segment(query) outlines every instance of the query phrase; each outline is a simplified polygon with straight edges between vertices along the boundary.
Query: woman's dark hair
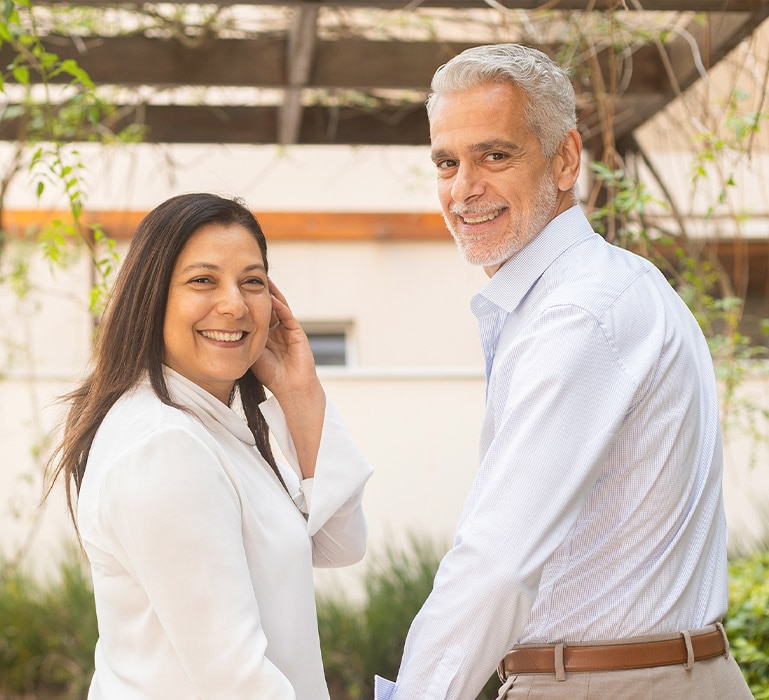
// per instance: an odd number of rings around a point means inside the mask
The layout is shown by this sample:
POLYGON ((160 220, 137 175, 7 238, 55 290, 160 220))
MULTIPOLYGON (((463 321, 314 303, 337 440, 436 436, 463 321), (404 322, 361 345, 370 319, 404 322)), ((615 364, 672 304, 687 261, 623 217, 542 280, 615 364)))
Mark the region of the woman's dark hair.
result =
MULTIPOLYGON (((155 208, 140 222, 117 276, 98 330, 93 355, 93 370, 76 389, 62 398, 70 404, 64 423, 64 435, 49 464, 51 468, 48 492, 59 475, 64 475, 68 510, 77 529, 73 488, 79 493, 93 439, 102 421, 115 402, 145 376, 149 377, 153 390, 162 402, 173 406, 163 374, 164 337, 164 321, 172 272, 179 254, 191 236, 202 227, 213 224, 225 227, 240 226, 249 231, 258 243, 267 270, 267 247, 265 237, 255 216, 240 201, 206 193, 193 193, 172 197, 155 208)), ((236 384, 247 422, 255 438, 258 450, 281 479, 270 447, 267 424, 257 406, 265 398, 264 387, 249 370, 236 384)))

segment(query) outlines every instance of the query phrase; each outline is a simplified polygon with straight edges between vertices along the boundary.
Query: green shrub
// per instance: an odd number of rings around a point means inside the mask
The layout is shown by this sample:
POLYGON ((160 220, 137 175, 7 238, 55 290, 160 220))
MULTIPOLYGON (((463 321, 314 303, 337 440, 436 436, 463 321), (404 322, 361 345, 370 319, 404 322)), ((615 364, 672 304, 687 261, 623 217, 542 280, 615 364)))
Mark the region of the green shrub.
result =
POLYGON ((0 696, 7 699, 28 695, 76 700, 85 697, 93 670, 93 652, 97 634, 95 609, 90 579, 84 570, 80 556, 74 552, 60 565, 57 579, 41 583, 22 571, 5 563, 0 564, 0 696))
POLYGON ((318 595, 318 613, 320 634, 327 680, 333 700, 354 700, 373 697, 373 679, 375 673, 393 679, 397 673, 409 624, 429 594, 442 552, 430 544, 412 539, 408 551, 390 548, 378 557, 373 557, 364 581, 365 596, 362 605, 353 605, 338 595, 318 595))
MULTIPOLYGON (((413 537, 407 551, 391 549, 375 560, 366 574, 364 601, 358 605, 350 604, 338 595, 318 597, 319 626, 327 678, 333 700, 355 700, 372 697, 374 672, 393 679, 397 673, 407 632, 411 621, 431 591, 433 579, 443 550, 413 537)), ((769 550, 730 561, 730 605, 725 624, 734 654, 756 699, 769 700, 769 550)), ((499 682, 493 675, 477 700, 491 700, 496 697, 499 682)))
MULTIPOLYGON (((0 562, 0 699, 9 700, 34 697, 79 700, 85 697, 93 669, 93 652, 97 634, 92 588, 79 554, 74 552, 63 561, 57 578, 41 583, 16 568, 0 562)), ((372 560, 364 582, 365 597, 361 603, 351 603, 339 594, 318 596, 318 617, 326 674, 333 700, 361 700, 373 697, 373 674, 396 677, 408 627, 430 592, 443 548, 413 537, 405 550, 391 548, 372 560)), ((769 700, 769 550, 738 558, 730 562, 730 605, 725 623, 734 654, 757 700, 769 700)), ((498 681, 492 677, 478 700, 495 699, 498 681)))
MULTIPOLYGON (((354 700, 372 698, 374 673, 392 679, 397 675, 409 626, 431 591, 434 577, 445 548, 412 536, 406 549, 388 548, 381 555, 373 557, 365 576, 364 585, 365 595, 362 604, 353 605, 338 595, 318 595, 318 614, 320 635, 327 680, 332 700, 354 700)), ((496 699, 499 683, 498 678, 494 674, 477 700, 496 699)))
POLYGON ((769 549, 736 559, 730 563, 730 603, 725 625, 734 656, 738 662, 756 700, 769 700, 769 549))

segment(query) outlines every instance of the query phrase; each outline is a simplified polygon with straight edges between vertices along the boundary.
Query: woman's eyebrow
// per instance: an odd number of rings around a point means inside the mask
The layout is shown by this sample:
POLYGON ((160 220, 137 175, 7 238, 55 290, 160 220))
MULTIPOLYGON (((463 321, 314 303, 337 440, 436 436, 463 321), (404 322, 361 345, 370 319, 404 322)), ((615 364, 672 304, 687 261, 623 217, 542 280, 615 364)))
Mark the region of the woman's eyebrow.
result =
MULTIPOLYGON (((221 270, 219 266, 215 264, 206 262, 196 262, 188 265, 180 272, 185 273, 198 269, 203 269, 215 271, 221 270)), ((248 272, 256 270, 266 271, 265 266, 260 263, 255 263, 247 266, 242 270, 248 272)))

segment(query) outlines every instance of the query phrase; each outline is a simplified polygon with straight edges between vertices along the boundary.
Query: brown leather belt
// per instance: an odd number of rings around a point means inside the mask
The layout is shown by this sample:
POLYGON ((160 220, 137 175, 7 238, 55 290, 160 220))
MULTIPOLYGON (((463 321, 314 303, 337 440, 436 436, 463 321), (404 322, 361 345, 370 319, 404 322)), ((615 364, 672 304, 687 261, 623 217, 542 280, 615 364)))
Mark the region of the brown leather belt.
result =
MULTIPOLYGON (((613 644, 563 645, 563 670, 567 672, 584 672, 637 669, 688 663, 689 658, 685 637, 658 641, 633 642, 613 644)), ((527 673, 556 673, 556 654, 560 645, 524 646, 511 649, 499 665, 499 675, 503 681, 511 675, 527 673)), ((712 632, 690 636, 694 661, 703 660, 727 653, 725 636, 719 628, 712 632)))

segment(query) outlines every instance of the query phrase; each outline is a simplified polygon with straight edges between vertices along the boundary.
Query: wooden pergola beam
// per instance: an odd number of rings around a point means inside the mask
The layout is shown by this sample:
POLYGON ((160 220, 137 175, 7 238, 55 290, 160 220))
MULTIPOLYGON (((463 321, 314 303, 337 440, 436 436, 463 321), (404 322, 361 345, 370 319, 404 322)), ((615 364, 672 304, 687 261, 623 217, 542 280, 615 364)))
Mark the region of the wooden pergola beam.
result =
MULTIPOLYGON (((227 7, 237 5, 264 6, 361 8, 366 7, 389 10, 426 9, 444 8, 449 9, 487 9, 491 6, 484 0, 343 0, 315 2, 311 0, 221 0, 209 3, 186 0, 165 0, 166 4, 177 5, 211 4, 227 7)), ((593 10, 625 9, 629 11, 708 12, 742 12, 759 10, 766 0, 644 0, 638 4, 627 1, 624 8, 617 0, 594 0, 590 5, 593 10)), ((574 11, 584 11, 588 3, 584 0, 498 0, 498 5, 508 9, 574 11)), ((126 7, 134 10, 143 3, 127 0, 67 0, 66 5, 90 7, 126 7)), ((34 0, 39 5, 51 5, 62 4, 60 0, 34 0)))
MULTIPOLYGON (((155 38, 143 36, 85 37, 72 38, 59 35, 44 37, 43 46, 63 60, 74 59, 96 84, 126 86, 218 86, 257 87, 287 89, 293 87, 356 89, 426 89, 436 67, 473 44, 452 42, 442 43, 347 39, 335 41, 318 41, 314 36, 314 13, 306 10, 299 15, 290 38, 228 39, 205 39, 193 46, 174 38, 155 38)), ((4 45, 0 50, 0 64, 8 65, 14 56, 10 46, 4 45)), ((52 82, 69 82, 70 76, 63 74, 53 78, 52 82)), ((40 80, 33 71, 29 80, 40 80)))
MULTIPOLYGON (((429 130, 423 104, 434 69, 473 43, 422 41, 379 41, 354 38, 318 40, 317 25, 321 2, 237 2, 292 7, 295 21, 284 33, 255 39, 201 38, 194 42, 141 35, 117 36, 46 36, 45 47, 63 59, 74 59, 99 86, 173 88, 196 87, 220 88, 243 87, 282 91, 282 98, 265 93, 230 100, 228 104, 219 104, 215 93, 176 92, 173 99, 184 104, 161 104, 162 99, 142 97, 149 104, 120 104, 117 116, 107 120, 108 128, 118 129, 133 122, 147 126, 149 141, 161 143, 396 144, 427 144, 429 130), (349 100, 357 91, 365 100, 349 100), (323 99, 316 99, 320 90, 326 93, 323 99)), ((628 136, 703 75, 702 67, 712 67, 769 16, 769 0, 698 0, 697 4, 665 0, 666 10, 680 10, 691 4, 722 10, 698 16, 671 41, 660 45, 648 44, 623 57, 632 68, 630 80, 616 100, 611 126, 615 143, 628 136)), ((594 76, 582 77, 583 66, 573 65, 580 107, 580 123, 587 146, 598 151, 606 124, 600 120, 602 96, 593 94, 594 76)), ((20 137, 19 120, 0 120, 0 139, 12 140, 20 137)), ((618 60, 607 48, 598 55, 598 65, 608 83, 609 63, 618 60)), ((552 10, 584 9, 586 2, 548 2, 552 10)), ((339 1, 326 6, 378 6, 377 0, 339 1)), ((0 50, 0 65, 10 65, 15 55, 6 44, 0 50)), ((472 7, 472 0, 444 0, 441 7, 472 7)), ((92 3, 69 0, 61 5, 87 5, 92 3)), ((540 47, 556 55, 559 46, 540 47)), ((70 80, 63 73, 52 82, 70 80)), ((413 0, 407 7, 427 6, 413 0)), ((506 0, 509 7, 527 5, 506 0)), ((112 3, 136 7, 142 3, 112 3)), ((653 3, 643 1, 643 7, 649 9, 653 3)), ((75 131, 67 138, 79 139, 75 131)), ((31 71, 30 80, 40 79, 31 71)))
MULTIPOLYGON (((279 144, 278 131, 281 107, 150 105, 124 105, 118 107, 115 117, 105 119, 104 127, 116 132, 132 124, 143 125, 148 131, 145 141, 150 143, 225 144, 279 144)), ((303 107, 303 118, 296 143, 318 145, 346 144, 353 145, 427 145, 429 132, 424 107, 420 105, 410 105, 403 108, 384 108, 368 111, 359 108, 308 106, 303 107)), ((0 119, 0 140, 17 140, 23 129, 23 118, 0 119)), ((85 139, 85 134, 57 134, 60 141, 77 141, 85 139)))
POLYGON ((288 85, 284 91, 284 98, 280 109, 277 142, 283 145, 297 143, 301 131, 302 113, 302 91, 310 84, 316 41, 316 31, 318 8, 313 6, 296 8, 289 36, 287 50, 287 71, 288 85))

